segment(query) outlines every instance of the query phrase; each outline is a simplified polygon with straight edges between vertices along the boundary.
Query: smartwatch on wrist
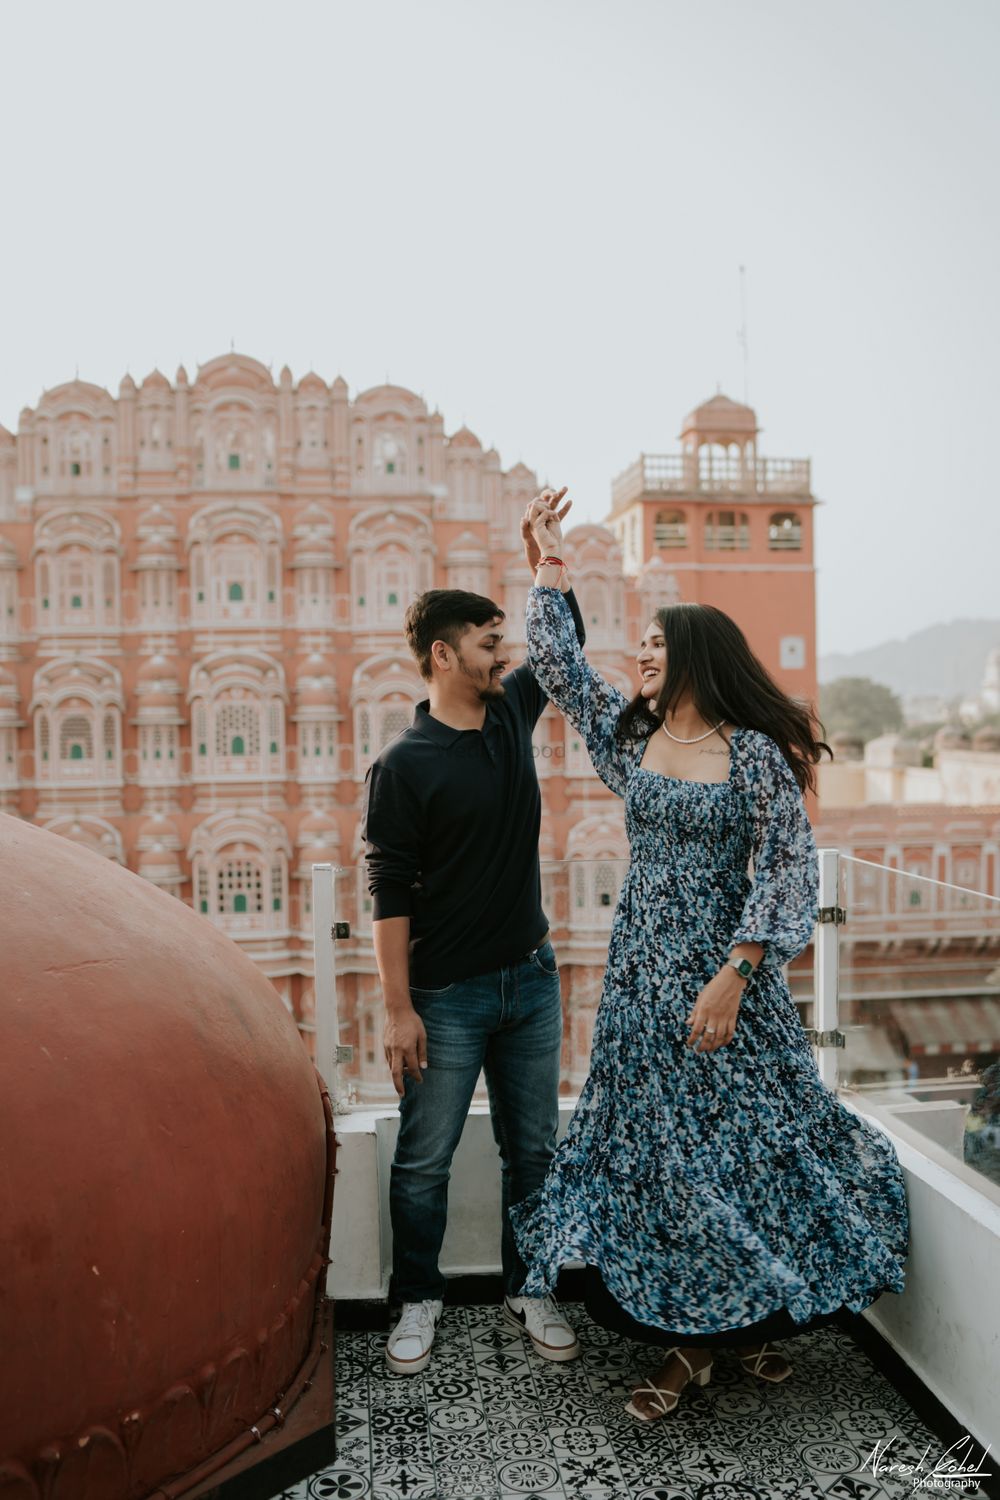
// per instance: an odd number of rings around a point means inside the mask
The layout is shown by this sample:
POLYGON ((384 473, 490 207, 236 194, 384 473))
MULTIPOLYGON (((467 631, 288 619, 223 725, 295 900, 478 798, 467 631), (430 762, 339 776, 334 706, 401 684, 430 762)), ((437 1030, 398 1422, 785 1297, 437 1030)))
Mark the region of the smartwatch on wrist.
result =
POLYGON ((755 970, 754 966, 747 958, 739 959, 729 958, 727 962, 729 966, 733 967, 736 971, 744 980, 748 980, 754 974, 755 970))

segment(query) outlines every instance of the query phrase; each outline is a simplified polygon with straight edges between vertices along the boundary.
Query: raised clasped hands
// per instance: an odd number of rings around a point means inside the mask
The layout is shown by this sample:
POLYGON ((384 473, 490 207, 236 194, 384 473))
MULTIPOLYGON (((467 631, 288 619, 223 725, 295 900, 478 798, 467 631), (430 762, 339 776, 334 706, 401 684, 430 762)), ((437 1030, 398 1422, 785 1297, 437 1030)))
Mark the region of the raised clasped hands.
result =
POLYGON ((550 488, 543 489, 529 504, 522 518, 520 529, 528 565, 533 571, 537 568, 541 557, 553 553, 558 554, 562 544, 562 534, 561 523, 573 505, 571 500, 563 500, 567 492, 567 486, 557 491, 550 488))

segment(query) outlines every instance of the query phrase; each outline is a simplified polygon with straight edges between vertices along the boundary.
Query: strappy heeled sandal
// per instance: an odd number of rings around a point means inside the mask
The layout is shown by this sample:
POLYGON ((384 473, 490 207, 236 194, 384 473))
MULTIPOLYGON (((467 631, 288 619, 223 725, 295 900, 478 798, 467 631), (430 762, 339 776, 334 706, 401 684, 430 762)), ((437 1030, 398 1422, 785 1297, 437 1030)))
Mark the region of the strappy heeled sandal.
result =
POLYGON ((777 1375, 766 1373, 762 1367, 764 1362, 769 1358, 779 1357, 785 1359, 784 1355, 776 1347, 765 1342, 755 1354, 740 1356, 740 1362, 746 1371, 760 1379, 773 1383, 780 1383, 793 1372, 786 1359, 786 1368, 782 1373, 777 1375))
MULTIPOLYGON (((678 1403, 681 1392, 675 1392, 657 1387, 650 1382, 637 1387, 632 1395, 649 1394, 658 1410, 658 1416, 643 1412, 631 1400, 625 1407, 626 1412, 641 1422, 657 1420, 673 1411, 678 1403)), ((692 1382, 703 1387, 709 1383, 712 1367, 712 1360, 703 1368, 695 1372, 687 1359, 677 1347, 666 1351, 667 1358, 675 1354, 686 1367, 689 1373, 685 1386, 692 1382)))

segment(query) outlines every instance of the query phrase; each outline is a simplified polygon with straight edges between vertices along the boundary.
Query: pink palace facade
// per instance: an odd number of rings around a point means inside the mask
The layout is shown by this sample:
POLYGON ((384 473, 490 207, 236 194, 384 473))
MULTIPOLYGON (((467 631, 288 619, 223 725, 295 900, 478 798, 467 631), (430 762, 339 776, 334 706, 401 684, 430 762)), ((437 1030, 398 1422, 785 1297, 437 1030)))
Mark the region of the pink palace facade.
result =
MULTIPOLYGON (((341 1014, 366 1096, 384 1089, 378 994, 358 827, 364 776, 373 755, 410 722, 414 704, 426 695, 401 636, 404 612, 414 594, 434 586, 488 593, 503 605, 516 657, 523 648, 523 613, 530 577, 519 548, 518 521, 539 480, 523 463, 509 469, 465 427, 446 435, 444 420, 411 391, 387 384, 351 397, 345 380, 272 373, 255 359, 232 353, 169 381, 155 370, 138 386, 126 375, 116 396, 80 380, 53 389, 21 414, 16 437, 0 427, 0 808, 88 845, 185 901, 226 930, 269 976, 308 1040, 312 1031, 311 864, 325 860, 339 866, 338 913, 352 921, 352 939, 338 945, 341 1014)), ((595 665, 630 694, 634 689, 630 648, 655 608, 682 597, 728 606, 789 692, 815 697, 813 512, 808 460, 758 460, 754 412, 718 395, 691 414, 682 429, 682 453, 666 460, 644 456, 616 482, 607 526, 576 525, 566 547, 595 665)), ((548 906, 564 969, 567 1005, 566 1087, 581 1081, 625 844, 621 805, 598 783, 582 745, 552 710, 538 725, 537 746, 544 805, 542 860, 579 863, 546 871, 548 906)))

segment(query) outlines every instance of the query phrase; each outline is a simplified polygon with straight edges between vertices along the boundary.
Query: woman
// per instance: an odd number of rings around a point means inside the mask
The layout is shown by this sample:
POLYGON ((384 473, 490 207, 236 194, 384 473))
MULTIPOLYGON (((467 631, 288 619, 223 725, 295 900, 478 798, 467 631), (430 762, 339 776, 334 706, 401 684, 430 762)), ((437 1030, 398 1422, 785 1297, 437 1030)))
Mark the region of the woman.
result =
POLYGON ((668 1348, 666 1360, 626 1408, 641 1421, 672 1412, 685 1383, 709 1380, 713 1345, 735 1344, 749 1373, 770 1382, 786 1379, 791 1367, 768 1340, 819 1326, 843 1307, 859 1312, 886 1290, 902 1291, 908 1224, 902 1173, 889 1139, 840 1103, 821 1081, 781 968, 809 942, 817 914, 815 846, 802 798, 822 749, 809 713, 779 690, 730 618, 709 606, 679 605, 658 612, 639 645, 639 694, 631 703, 591 669, 582 653, 561 591, 561 529, 554 509, 565 492, 544 491, 524 518, 543 552, 527 611, 528 658, 537 680, 583 737, 600 778, 623 799, 632 857, 615 916, 587 1083, 543 1187, 510 1212, 528 1273, 525 1295, 545 1295, 568 1260, 588 1266, 588 1308, 597 1321, 668 1348))

